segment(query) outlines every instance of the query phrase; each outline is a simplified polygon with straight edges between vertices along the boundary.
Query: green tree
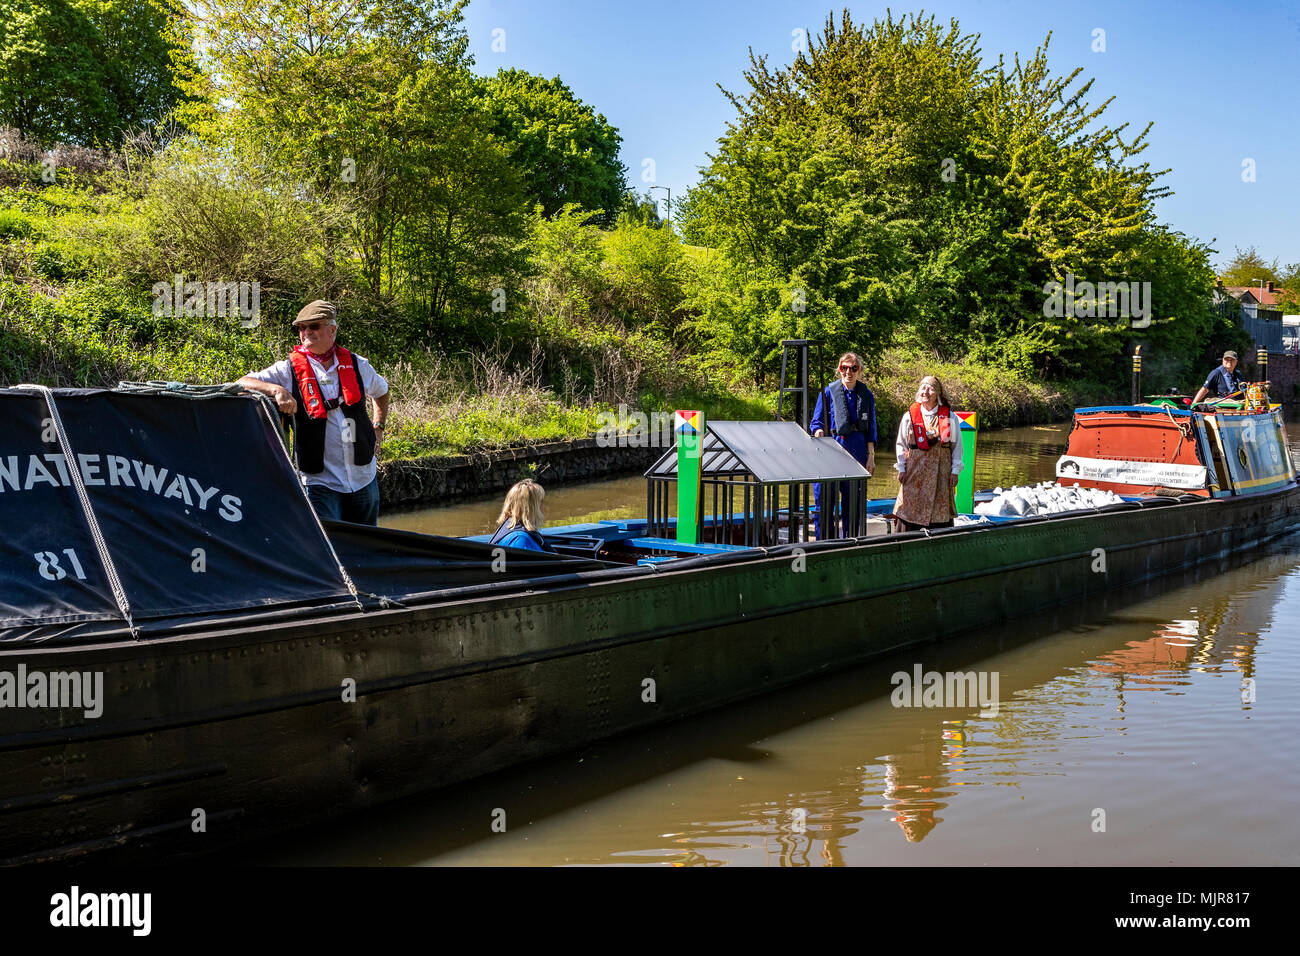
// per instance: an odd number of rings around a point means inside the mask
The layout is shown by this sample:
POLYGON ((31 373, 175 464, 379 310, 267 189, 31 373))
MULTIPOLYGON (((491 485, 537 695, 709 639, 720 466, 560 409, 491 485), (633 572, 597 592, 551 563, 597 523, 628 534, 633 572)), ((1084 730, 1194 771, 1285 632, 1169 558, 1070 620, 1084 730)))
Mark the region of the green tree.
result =
POLYGON ((686 191, 686 195, 675 203, 674 219, 683 241, 689 245, 716 247, 721 240, 721 233, 719 219, 714 203, 715 196, 705 183, 698 183, 686 191))
POLYGON ((173 53, 182 58, 188 55, 187 51, 175 50, 168 36, 166 5, 158 0, 76 0, 98 29, 106 83, 116 114, 116 124, 113 135, 101 138, 113 146, 121 144, 125 135, 136 129, 155 126, 169 116, 181 95, 174 82, 171 60, 173 53))
MULTIPOLYGON (((486 311, 496 289, 517 290, 523 265, 524 203, 520 185, 477 100, 460 19, 466 0, 178 0, 175 35, 211 37, 200 58, 180 66, 181 83, 193 98, 181 115, 200 136, 225 148, 235 161, 275 167, 300 189, 351 209, 350 242, 358 257, 365 294, 376 300, 405 299, 404 330, 408 342, 428 337, 455 312, 486 311)), ((328 254, 346 255, 342 236, 335 236, 328 254)))
POLYGON ((0 123, 20 128, 29 136, 47 146, 56 142, 87 143, 89 131, 111 129, 115 118, 108 93, 104 66, 97 56, 98 34, 87 14, 72 0, 51 0, 39 4, 26 0, 0 0, 0 123))
POLYGON ((494 76, 482 80, 481 105, 489 118, 488 128, 503 145, 512 164, 520 171, 528 200, 541 206, 545 216, 552 216, 570 202, 590 211, 603 210, 607 222, 616 208, 624 188, 625 166, 619 161, 620 133, 600 114, 576 98, 559 77, 547 79, 516 69, 502 69, 494 76))
POLYGON ((352 206, 355 212, 352 236, 361 259, 366 288, 373 297, 383 295, 386 266, 406 201, 400 169, 408 154, 407 125, 429 126, 416 112, 424 107, 431 87, 455 87, 455 73, 466 68, 465 38, 459 22, 465 1, 409 0, 172 0, 171 33, 184 49, 199 35, 207 39, 194 58, 176 58, 178 83, 190 97, 178 110, 181 120, 202 139, 224 149, 234 164, 278 168, 287 179, 352 206))
POLYGON ((134 130, 159 123, 179 100, 169 63, 171 55, 180 55, 166 35, 167 13, 151 0, 0 0, 0 124, 18 127, 47 147, 57 142, 85 146, 100 145, 119 146, 134 130))
POLYGON ((1270 261, 1264 259, 1254 245, 1244 250, 1236 247, 1234 255, 1222 268, 1219 274, 1219 278, 1225 286, 1256 286, 1261 280, 1265 282, 1272 281, 1279 283, 1282 281, 1284 270, 1280 268, 1276 258, 1270 261))
POLYGON ((1300 262, 1281 266, 1278 259, 1265 260, 1256 247, 1252 246, 1244 250, 1237 248, 1232 259, 1221 268, 1218 278, 1226 287, 1256 287, 1262 282, 1275 282, 1276 290, 1281 290, 1277 297, 1277 307, 1288 314, 1300 313, 1300 262))
POLYGON ((673 337, 682 318, 683 280, 687 267, 679 240, 671 228, 622 220, 605 240, 606 279, 614 289, 614 309, 631 325, 645 327, 656 335, 666 338, 673 337))
POLYGON ((684 209, 683 231, 689 242, 713 246, 721 256, 698 281, 723 281, 725 295, 694 288, 689 297, 705 311, 693 327, 709 341, 770 369, 779 334, 825 338, 832 349, 850 347, 871 357, 892 345, 950 360, 964 355, 1043 375, 1116 375, 1117 361, 1134 334, 1127 318, 1048 313, 1051 282, 1164 282, 1170 290, 1153 321, 1186 323, 1189 332, 1203 320, 1207 250, 1159 227, 1154 202, 1166 193, 1155 170, 1141 160, 1147 130, 1134 135, 1105 124, 1106 103, 1091 107, 1078 70, 1059 77, 1048 68, 1047 41, 1031 57, 983 66, 976 36, 921 16, 887 17, 864 29, 846 13, 826 26, 790 66, 774 69, 752 55, 744 94, 728 94, 737 111, 684 209), (747 331, 737 336, 723 327, 738 320, 747 331))
MULTIPOLYGON (((769 338, 748 354, 762 367, 774 361, 780 334, 826 338, 832 349, 851 347, 871 355, 887 346, 893 329, 909 314, 900 292, 918 243, 926 198, 942 193, 944 160, 957 156, 968 117, 976 108, 980 70, 971 39, 926 20, 880 22, 865 32, 845 13, 839 25, 829 18, 825 30, 790 67, 773 71, 762 58, 751 58, 746 95, 728 94, 739 115, 724 135, 687 207, 686 236, 718 246, 735 276, 751 287, 741 298, 767 313, 759 323, 769 338)), ((708 316, 699 328, 719 330, 708 316)))
POLYGON ((328 181, 340 180, 340 161, 371 145, 392 127, 393 115, 424 72, 467 67, 466 39, 460 23, 465 0, 185 0, 165 0, 172 8, 171 32, 184 50, 200 35, 204 40, 194 58, 177 58, 178 84, 193 97, 181 110, 182 120, 204 138, 219 143, 241 134, 266 137, 265 148, 280 163, 298 157, 317 166, 317 175, 328 181))
POLYGON ((607 286, 603 266, 603 243, 600 231, 584 224, 589 215, 576 204, 567 205, 551 217, 534 217, 528 244, 532 261, 526 289, 531 306, 544 322, 544 335, 559 337, 563 326, 575 327, 584 324, 607 295, 607 286))
POLYGON ((663 221, 659 213, 659 203, 655 198, 652 190, 648 190, 642 195, 629 188, 623 192, 616 206, 617 214, 615 218, 617 222, 654 226, 660 225, 663 221))
MULTIPOLYGON (((473 341, 491 339, 490 321, 519 303, 522 278, 527 263, 527 219, 522 183, 506 154, 487 132, 487 119, 477 109, 467 76, 443 73, 432 76, 429 88, 412 92, 401 161, 393 164, 397 219, 391 247, 401 271, 397 286, 408 302, 418 303, 420 314, 436 321, 451 313, 464 319, 464 334, 473 341)), ((408 328, 408 342, 423 340, 429 324, 417 323, 408 328)))
POLYGON ((1279 277, 1282 291, 1277 297, 1278 308, 1288 314, 1300 314, 1300 263, 1292 263, 1283 268, 1279 277))

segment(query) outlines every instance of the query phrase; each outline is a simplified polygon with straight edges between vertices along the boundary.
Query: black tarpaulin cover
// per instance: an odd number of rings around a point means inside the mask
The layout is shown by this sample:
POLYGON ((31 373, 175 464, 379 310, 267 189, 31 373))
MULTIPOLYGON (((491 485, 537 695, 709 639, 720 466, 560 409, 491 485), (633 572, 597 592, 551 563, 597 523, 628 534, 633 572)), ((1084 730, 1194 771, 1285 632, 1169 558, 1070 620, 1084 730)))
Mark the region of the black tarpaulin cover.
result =
POLYGON ((498 584, 607 568, 604 562, 521 549, 506 549, 482 543, 395 530, 328 521, 324 523, 338 555, 359 590, 400 600, 414 595, 453 588, 485 584, 498 584))
POLYGON ((254 398, 229 396, 199 401, 176 396, 131 394, 104 390, 56 390, 53 397, 73 453, 69 462, 55 433, 44 397, 36 391, 0 388, 0 640, 24 633, 27 625, 122 619, 69 471, 78 467, 134 618, 138 620, 351 596, 271 423, 254 398))

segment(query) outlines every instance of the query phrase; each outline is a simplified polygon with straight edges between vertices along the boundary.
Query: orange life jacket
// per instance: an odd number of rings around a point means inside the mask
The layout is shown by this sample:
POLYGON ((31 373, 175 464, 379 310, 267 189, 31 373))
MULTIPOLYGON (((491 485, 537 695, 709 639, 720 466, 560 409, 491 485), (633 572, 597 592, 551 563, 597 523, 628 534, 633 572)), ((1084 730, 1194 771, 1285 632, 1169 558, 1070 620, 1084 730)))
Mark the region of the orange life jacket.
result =
POLYGON ((351 353, 341 346, 335 346, 340 392, 339 398, 327 403, 324 399, 318 381, 308 359, 309 350, 300 345, 295 348, 290 358, 308 416, 317 419, 326 419, 328 410, 339 405, 351 406, 363 401, 363 395, 351 353))
MULTIPOLYGON (((910 408, 910 415, 916 441, 916 447, 921 450, 926 450, 930 448, 920 403, 913 403, 910 408)), ((940 405, 937 410, 940 443, 951 444, 951 434, 950 411, 949 407, 940 405)))
POLYGON ((308 351, 299 345, 290 356, 294 372, 293 396, 298 405, 295 414, 295 456, 299 470, 305 474, 318 474, 324 470, 328 411, 337 407, 353 424, 353 463, 365 467, 373 460, 375 452, 375 433, 366 408, 365 392, 356 370, 354 357, 348 350, 335 345, 340 391, 339 398, 326 401, 308 359, 308 351))

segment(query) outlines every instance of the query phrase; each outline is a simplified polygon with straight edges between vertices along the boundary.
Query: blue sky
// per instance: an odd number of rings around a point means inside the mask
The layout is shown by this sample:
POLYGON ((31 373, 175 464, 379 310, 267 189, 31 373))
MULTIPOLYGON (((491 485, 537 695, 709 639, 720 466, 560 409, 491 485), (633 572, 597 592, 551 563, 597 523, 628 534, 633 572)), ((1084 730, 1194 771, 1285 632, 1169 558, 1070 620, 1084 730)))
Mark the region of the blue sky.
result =
MULTIPOLYGON (((1094 105, 1115 96, 1104 117, 1111 126, 1130 121, 1129 133, 1154 121, 1143 158, 1155 169, 1171 169, 1161 181, 1176 193, 1158 203, 1160 221, 1216 248, 1215 264, 1228 259, 1236 247, 1255 246, 1268 259, 1300 263, 1300 4, 1278 0, 1246 4, 1167 0, 1075 3, 1017 0, 951 0, 922 7, 891 4, 894 15, 924 10, 943 22, 956 17, 965 33, 978 33, 985 61, 1033 51, 1051 30, 1049 62, 1058 75, 1083 67, 1081 78, 1095 79, 1089 98, 1094 105), (1105 52, 1093 52, 1094 29, 1105 30, 1105 52), (1254 182, 1243 182, 1243 160, 1254 160, 1254 182)), ((654 160, 655 184, 670 187, 676 200, 693 182, 733 111, 715 84, 741 91, 750 47, 776 65, 791 62, 794 30, 814 35, 845 3, 763 0, 471 0, 464 20, 478 73, 513 67, 560 78, 620 130, 630 182, 644 192, 643 160, 654 160)), ((885 14, 886 4, 849 3, 855 22, 868 23, 885 14)))

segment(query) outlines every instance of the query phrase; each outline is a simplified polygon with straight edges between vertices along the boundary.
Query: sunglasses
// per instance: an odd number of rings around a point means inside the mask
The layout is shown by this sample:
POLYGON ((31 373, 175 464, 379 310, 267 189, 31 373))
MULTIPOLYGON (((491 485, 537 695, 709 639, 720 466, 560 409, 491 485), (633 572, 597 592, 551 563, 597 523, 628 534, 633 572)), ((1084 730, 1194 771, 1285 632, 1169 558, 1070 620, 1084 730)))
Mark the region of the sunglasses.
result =
POLYGON ((323 327, 327 323, 319 322, 314 322, 312 323, 305 323, 299 326, 300 331, 304 330, 317 331, 323 327))
POLYGON ((860 366, 856 365, 842 364, 838 367, 841 372, 852 371, 858 371, 860 366))

